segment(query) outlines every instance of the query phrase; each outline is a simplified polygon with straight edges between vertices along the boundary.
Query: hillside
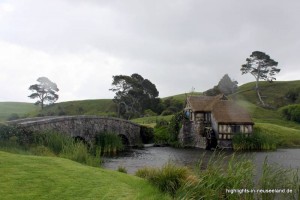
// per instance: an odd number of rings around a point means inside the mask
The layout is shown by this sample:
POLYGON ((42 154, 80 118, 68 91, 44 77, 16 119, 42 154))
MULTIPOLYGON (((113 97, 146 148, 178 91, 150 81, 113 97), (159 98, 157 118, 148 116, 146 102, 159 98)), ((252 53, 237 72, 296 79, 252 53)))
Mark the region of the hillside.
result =
MULTIPOLYGON (((300 91, 300 80, 296 80, 298 81, 275 81, 271 83, 264 81, 260 82, 259 85, 261 92, 261 94, 265 103, 272 107, 276 109, 277 108, 287 105, 291 103, 286 97, 287 92, 297 89, 300 91)), ((253 104, 259 104, 259 103, 256 92, 254 89, 255 87, 255 82, 250 82, 239 87, 237 93, 235 97, 240 100, 245 100, 253 104)))
POLYGON ((160 192, 144 179, 118 172, 87 166, 65 159, 54 157, 44 157, 13 154, 0 151, 0 174, 1 179, 0 184, 0 195, 1 199, 76 199, 150 199, 170 199, 160 192))
POLYGON ((40 110, 30 113, 30 116, 51 115, 91 115, 112 116, 116 116, 116 111, 117 109, 115 105, 112 101, 111 99, 99 99, 95 100, 89 100, 71 101, 56 103, 52 105, 48 106, 45 107, 42 111, 40 110))
POLYGON ((13 102, 0 102, 0 121, 5 121, 14 114, 16 114, 20 117, 22 117, 28 114, 28 113, 36 111, 38 108, 38 107, 31 103, 13 102))
POLYGON ((186 93, 175 95, 162 98, 164 100, 169 98, 173 98, 179 101, 184 102, 185 102, 186 96, 189 95, 196 95, 194 96, 199 95, 200 95, 203 93, 201 92, 189 92, 191 93, 186 93))

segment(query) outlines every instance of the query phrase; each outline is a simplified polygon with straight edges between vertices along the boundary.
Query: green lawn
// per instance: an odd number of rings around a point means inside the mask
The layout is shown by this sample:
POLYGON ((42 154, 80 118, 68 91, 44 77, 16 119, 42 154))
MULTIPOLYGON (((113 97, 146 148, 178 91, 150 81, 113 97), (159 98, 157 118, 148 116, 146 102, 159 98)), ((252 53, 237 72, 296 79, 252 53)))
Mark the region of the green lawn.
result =
POLYGON ((114 199, 169 199, 169 197, 161 193, 154 186, 150 185, 147 181, 134 176, 104 169, 86 166, 69 160, 55 157, 44 157, 13 154, 0 151, 0 200, 26 199, 30 200, 35 199, 48 199, 52 200, 59 199, 114 199))

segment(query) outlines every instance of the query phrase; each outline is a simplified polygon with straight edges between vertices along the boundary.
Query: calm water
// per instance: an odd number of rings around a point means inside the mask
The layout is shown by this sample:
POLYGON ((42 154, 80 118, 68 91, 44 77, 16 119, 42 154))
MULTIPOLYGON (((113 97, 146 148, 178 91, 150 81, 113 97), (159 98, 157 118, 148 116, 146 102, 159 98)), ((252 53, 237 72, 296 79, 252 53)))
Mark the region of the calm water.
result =
MULTIPOLYGON (((123 166, 127 169, 128 173, 134 174, 137 169, 147 166, 152 167, 160 167, 169 161, 173 162, 179 165, 191 167, 191 168, 195 167, 201 158, 204 158, 204 162, 208 161, 213 152, 200 149, 178 149, 170 147, 146 147, 142 149, 133 149, 129 151, 123 153, 115 157, 109 158, 104 158, 103 167, 109 169, 116 170, 119 166, 123 166)), ((276 163, 284 167, 289 167, 296 168, 300 167, 300 149, 279 149, 274 152, 262 152, 240 153, 239 154, 245 155, 252 159, 256 165, 259 171, 264 160, 267 156, 269 163, 276 163)), ((230 155, 233 152, 229 151, 225 151, 224 154, 230 155)))

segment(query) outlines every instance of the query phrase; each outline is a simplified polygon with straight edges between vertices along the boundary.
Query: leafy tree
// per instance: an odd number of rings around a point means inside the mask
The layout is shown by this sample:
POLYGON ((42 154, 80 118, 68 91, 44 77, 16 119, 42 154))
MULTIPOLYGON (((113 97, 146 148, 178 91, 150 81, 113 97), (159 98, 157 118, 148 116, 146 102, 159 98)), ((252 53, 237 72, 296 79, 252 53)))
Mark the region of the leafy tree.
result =
POLYGON ((258 51, 254 51, 250 56, 250 57, 246 59, 246 64, 243 64, 241 68, 242 74, 246 74, 249 73, 253 75, 255 77, 256 81, 256 88, 255 88, 259 99, 263 106, 265 106, 265 104, 263 100, 262 99, 259 89, 259 80, 263 80, 271 82, 276 79, 274 76, 281 71, 278 67, 277 69, 278 64, 279 63, 270 58, 271 57, 263 52, 258 51))
POLYGON ((59 96, 55 93, 59 91, 56 84, 48 79, 47 77, 41 77, 36 80, 40 83, 32 85, 29 88, 33 93, 27 97, 34 99, 36 99, 37 97, 38 101, 34 104, 38 105, 41 105, 42 110, 46 104, 51 104, 57 101, 57 100, 59 96))
POLYGON ((220 92, 226 95, 232 94, 236 92, 238 88, 238 82, 233 80, 232 81, 228 74, 225 74, 220 81, 219 80, 218 87, 219 91, 222 91, 220 92))
POLYGON ((157 91, 156 87, 152 82, 147 79, 145 79, 140 75, 135 73, 130 76, 125 75, 121 75, 113 76, 113 79, 111 91, 115 92, 114 102, 118 104, 119 112, 123 117, 130 118, 136 116, 140 116, 146 109, 150 109, 154 111, 156 107, 159 102, 158 96, 159 92, 157 91))

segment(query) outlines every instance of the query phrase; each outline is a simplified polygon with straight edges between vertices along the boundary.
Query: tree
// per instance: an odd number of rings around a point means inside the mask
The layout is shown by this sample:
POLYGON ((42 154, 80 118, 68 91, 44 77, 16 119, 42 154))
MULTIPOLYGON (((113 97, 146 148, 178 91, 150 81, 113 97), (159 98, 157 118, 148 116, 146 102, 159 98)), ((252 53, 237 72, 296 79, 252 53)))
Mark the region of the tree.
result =
POLYGON ((41 105, 42 110, 46 104, 51 104, 57 101, 57 100, 59 96, 55 93, 59 91, 56 84, 48 79, 47 77, 41 77, 36 80, 40 83, 32 85, 29 88, 33 93, 27 97, 34 99, 38 98, 38 101, 34 104, 39 105, 41 105))
POLYGON ((218 84, 218 88, 220 92, 226 95, 232 94, 236 92, 238 87, 238 82, 233 80, 232 81, 228 74, 225 74, 219 82, 218 84))
POLYGON ((157 98, 159 93, 156 88, 156 87, 152 82, 147 79, 145 79, 139 74, 135 73, 130 76, 125 75, 121 75, 113 76, 113 79, 111 91, 115 92, 114 102, 118 104, 119 115, 120 114, 129 119, 130 118, 136 115, 139 116, 147 109, 150 109, 154 111, 159 103, 159 99, 157 98))
POLYGON ((243 64, 241 68, 242 74, 242 75, 248 73, 252 74, 255 78, 256 82, 256 88, 255 88, 258 97, 263 106, 265 106, 265 104, 263 100, 262 99, 259 89, 259 80, 263 80, 271 82, 276 79, 274 76, 281 71, 278 67, 277 69, 278 64, 279 63, 270 58, 271 57, 263 52, 258 51, 254 51, 250 56, 250 57, 246 59, 246 64, 243 64))

